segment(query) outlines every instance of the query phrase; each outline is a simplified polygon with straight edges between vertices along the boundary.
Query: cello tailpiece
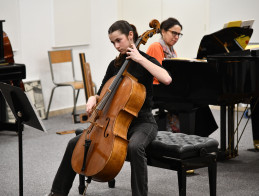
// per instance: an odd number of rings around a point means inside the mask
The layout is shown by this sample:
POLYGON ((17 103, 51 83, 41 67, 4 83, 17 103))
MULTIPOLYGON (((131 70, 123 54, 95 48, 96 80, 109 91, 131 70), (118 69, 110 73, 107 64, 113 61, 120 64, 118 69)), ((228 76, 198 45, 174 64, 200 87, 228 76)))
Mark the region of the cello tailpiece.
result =
POLYGON ((87 139, 86 138, 85 143, 84 147, 85 145, 84 154, 83 163, 81 171, 84 171, 85 170, 85 166, 87 154, 91 143, 91 140, 87 139))

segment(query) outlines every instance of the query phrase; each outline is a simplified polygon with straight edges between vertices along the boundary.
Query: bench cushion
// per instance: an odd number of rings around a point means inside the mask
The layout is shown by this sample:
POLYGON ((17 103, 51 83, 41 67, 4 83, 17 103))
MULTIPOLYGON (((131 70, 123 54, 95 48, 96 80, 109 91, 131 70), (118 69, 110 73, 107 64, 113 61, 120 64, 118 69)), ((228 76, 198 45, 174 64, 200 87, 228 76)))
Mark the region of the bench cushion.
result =
POLYGON ((148 154, 157 158, 163 157, 167 157, 183 159, 202 156, 206 155, 207 153, 216 152, 218 151, 218 146, 219 144, 217 140, 210 138, 206 137, 202 137, 195 135, 189 135, 181 133, 174 133, 167 131, 159 131, 157 136, 155 140, 149 145, 147 152, 148 154))

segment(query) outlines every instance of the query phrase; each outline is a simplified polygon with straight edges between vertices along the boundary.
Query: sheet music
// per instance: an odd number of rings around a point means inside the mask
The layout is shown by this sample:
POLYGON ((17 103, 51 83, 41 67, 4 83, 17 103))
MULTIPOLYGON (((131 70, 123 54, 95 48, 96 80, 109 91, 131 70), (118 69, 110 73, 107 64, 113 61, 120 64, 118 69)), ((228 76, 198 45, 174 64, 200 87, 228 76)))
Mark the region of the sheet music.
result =
POLYGON ((241 27, 245 27, 252 28, 254 21, 255 20, 245 20, 247 21, 243 21, 241 25, 241 27))
POLYGON ((166 58, 163 60, 170 60, 181 61, 196 62, 205 63, 208 61, 205 59, 201 59, 187 58, 175 57, 177 58, 166 58))
POLYGON ((236 27, 252 28, 254 21, 254 19, 250 19, 252 20, 247 20, 241 21, 243 20, 237 21, 232 21, 224 24, 223 28, 236 27))

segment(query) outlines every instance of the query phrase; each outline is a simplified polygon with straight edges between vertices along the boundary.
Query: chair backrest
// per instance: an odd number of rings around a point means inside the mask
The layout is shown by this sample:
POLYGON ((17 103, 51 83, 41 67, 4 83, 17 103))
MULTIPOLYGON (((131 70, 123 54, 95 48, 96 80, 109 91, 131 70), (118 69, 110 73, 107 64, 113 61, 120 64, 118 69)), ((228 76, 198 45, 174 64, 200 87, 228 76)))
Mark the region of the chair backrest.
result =
POLYGON ((79 53, 81 66, 83 80, 84 82, 84 88, 86 100, 87 102, 87 99, 91 96, 95 95, 94 90, 94 85, 92 79, 90 67, 89 63, 86 62, 85 57, 85 53, 79 53))
POLYGON ((66 50, 62 50, 48 51, 49 61, 51 73, 51 75, 53 83, 56 83, 54 71, 53 65, 61 65, 63 63, 69 63, 71 66, 73 80, 75 80, 75 75, 73 59, 72 52, 71 48, 66 50))

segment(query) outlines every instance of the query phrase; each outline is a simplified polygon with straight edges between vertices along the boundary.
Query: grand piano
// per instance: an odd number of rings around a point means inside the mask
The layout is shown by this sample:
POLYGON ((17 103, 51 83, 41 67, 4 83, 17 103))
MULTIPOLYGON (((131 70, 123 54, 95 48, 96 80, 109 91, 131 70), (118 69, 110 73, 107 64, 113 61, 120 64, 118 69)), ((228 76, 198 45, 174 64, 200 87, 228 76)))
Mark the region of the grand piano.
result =
MULTIPOLYGON (((21 81, 26 78, 26 69, 24 64, 22 64, 14 63, 14 61, 6 58, 7 54, 7 49, 10 49, 12 53, 11 44, 10 46, 9 40, 6 34, 4 34, 3 29, 3 24, 4 20, 0 20, 0 82, 2 82, 16 86, 20 87, 21 81), (7 41, 4 40, 6 39, 7 41)), ((11 131, 17 131, 17 125, 16 123, 12 123, 7 121, 6 107, 6 103, 2 95, 1 90, 0 93, 0 131, 4 130, 11 131)))
MULTIPOLYGON (((249 40, 254 30, 248 27, 229 27, 203 37, 201 41, 196 59, 165 59, 162 63, 163 66, 171 75, 174 81, 168 86, 162 84, 154 85, 154 105, 158 108, 170 111, 177 111, 180 113, 187 113, 197 108, 207 105, 215 105, 220 106, 220 155, 223 160, 226 157, 235 157, 237 153, 234 142, 234 106, 238 103, 249 103, 250 98, 257 98, 259 93, 259 50, 245 50, 240 43, 240 39, 244 39, 249 40), (226 136, 228 136, 228 146, 226 149, 226 136)), ((184 126, 180 125, 181 132, 188 132, 192 126, 186 126, 186 121, 184 126)))

